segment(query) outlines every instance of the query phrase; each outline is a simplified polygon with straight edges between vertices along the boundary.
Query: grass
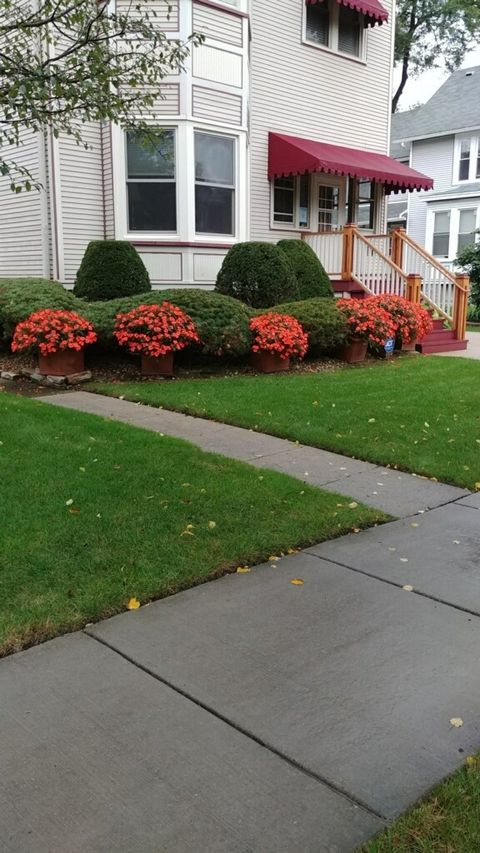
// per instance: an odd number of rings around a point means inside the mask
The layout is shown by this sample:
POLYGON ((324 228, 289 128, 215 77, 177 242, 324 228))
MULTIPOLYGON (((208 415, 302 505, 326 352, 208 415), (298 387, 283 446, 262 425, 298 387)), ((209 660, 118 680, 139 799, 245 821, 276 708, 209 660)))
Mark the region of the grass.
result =
POLYGON ((246 427, 364 459, 383 465, 388 465, 469 488, 480 482, 480 363, 472 360, 413 356, 332 372, 261 376, 235 376, 223 378, 162 382, 94 384, 94 390, 155 406, 159 406, 246 427))
POLYGON ((90 415, 70 411, 2 393, 0 407, 0 655, 121 611, 132 596, 143 603, 214 577, 235 566, 254 563, 292 547, 327 539, 356 527, 367 526, 386 518, 380 513, 319 490, 284 475, 258 469, 202 451, 185 442, 90 415))
POLYGON ((480 761, 478 756, 469 758, 470 766, 465 766, 437 788, 430 796, 403 816, 381 835, 362 848, 362 853, 477 853, 480 849, 480 761))

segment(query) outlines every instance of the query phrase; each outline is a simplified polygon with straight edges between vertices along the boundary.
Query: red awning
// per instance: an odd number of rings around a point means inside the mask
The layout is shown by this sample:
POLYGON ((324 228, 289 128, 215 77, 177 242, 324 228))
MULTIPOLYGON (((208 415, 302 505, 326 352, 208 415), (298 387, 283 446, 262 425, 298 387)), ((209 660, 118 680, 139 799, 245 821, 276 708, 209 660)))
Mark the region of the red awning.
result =
POLYGON ((376 181, 384 184, 386 193, 397 192, 405 190, 427 190, 433 188, 433 179, 395 160, 387 155, 274 133, 269 133, 269 160, 268 173, 269 179, 313 172, 320 172, 348 176, 354 178, 376 181))
MULTIPOLYGON (((369 26, 374 26, 376 23, 381 24, 388 21, 388 13, 378 0, 336 0, 340 5, 344 5, 361 13, 365 16, 365 23, 369 26)), ((321 2, 325 0, 306 0, 307 4, 312 5, 321 2)))

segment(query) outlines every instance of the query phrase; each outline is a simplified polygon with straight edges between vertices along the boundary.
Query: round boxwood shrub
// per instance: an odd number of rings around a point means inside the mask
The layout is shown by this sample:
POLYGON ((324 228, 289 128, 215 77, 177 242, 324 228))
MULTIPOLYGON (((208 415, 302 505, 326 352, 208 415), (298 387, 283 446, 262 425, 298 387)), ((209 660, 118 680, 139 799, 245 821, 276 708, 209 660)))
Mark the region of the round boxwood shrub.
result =
POLYGON ((227 254, 217 277, 216 292, 233 297, 254 308, 267 308, 284 301, 298 298, 298 286, 295 274, 285 253, 273 244, 265 242, 247 242, 234 245, 227 254))
POLYGON ((0 342, 3 346, 8 347, 17 324, 25 320, 30 314, 43 309, 51 309, 75 311, 81 312, 80 303, 71 292, 66 290, 62 285, 56 282, 41 278, 16 278, 12 279, 0 279, 0 342))
POLYGON ((300 322, 309 338, 309 354, 328 353, 344 342, 347 336, 347 328, 345 320, 337 306, 335 300, 330 298, 320 297, 283 304, 275 307, 276 312, 293 316, 300 322))
POLYGON ((74 289, 74 294, 78 297, 91 301, 104 301, 151 291, 151 286, 149 276, 146 268, 136 249, 127 241, 107 240, 105 241, 91 241, 87 247, 78 272, 74 289))
POLYGON ((147 294, 121 299, 85 304, 82 313, 94 324, 100 345, 106 347, 115 346, 113 332, 117 313, 125 313, 142 304, 161 304, 165 300, 183 309, 194 321, 201 341, 200 348, 205 355, 238 357, 247 355, 250 350, 250 339, 249 322, 253 313, 247 306, 236 300, 211 291, 179 288, 153 291, 147 294))
POLYGON ((315 297, 333 297, 333 292, 330 280, 326 272, 313 249, 305 241, 298 239, 283 239, 276 244, 287 256, 297 278, 300 299, 309 299, 315 297))

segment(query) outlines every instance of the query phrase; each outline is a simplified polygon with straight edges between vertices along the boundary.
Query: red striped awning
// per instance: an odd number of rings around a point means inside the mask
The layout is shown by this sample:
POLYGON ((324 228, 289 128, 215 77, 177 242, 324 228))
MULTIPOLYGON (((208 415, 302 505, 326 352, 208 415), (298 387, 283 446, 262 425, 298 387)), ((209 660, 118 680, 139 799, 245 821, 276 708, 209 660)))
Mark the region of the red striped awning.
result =
MULTIPOLYGON (((365 16, 365 23, 369 26, 373 26, 376 24, 381 24, 388 21, 388 13, 378 0, 335 0, 340 4, 355 10, 361 13, 365 16)), ((306 0, 307 4, 312 5, 321 2, 325 0, 306 0)))
POLYGON ((406 190, 427 190, 433 188, 433 179, 384 154, 346 147, 275 133, 269 133, 269 156, 268 175, 270 179, 313 172, 320 172, 379 182, 384 185, 387 194, 406 190))

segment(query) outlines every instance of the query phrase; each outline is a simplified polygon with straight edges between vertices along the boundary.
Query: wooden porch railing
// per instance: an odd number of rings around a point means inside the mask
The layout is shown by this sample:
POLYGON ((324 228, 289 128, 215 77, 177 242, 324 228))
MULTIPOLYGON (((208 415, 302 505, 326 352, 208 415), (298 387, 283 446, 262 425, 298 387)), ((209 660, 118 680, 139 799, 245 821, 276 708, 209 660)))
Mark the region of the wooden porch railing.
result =
POLYGON ((341 231, 321 232, 317 234, 302 234, 303 239, 314 249, 330 277, 347 281, 355 281, 369 294, 387 293, 406 296, 413 302, 424 301, 451 323, 457 340, 465 340, 469 284, 469 276, 456 275, 439 262, 400 228, 388 234, 365 235, 356 225, 347 225, 341 231))

